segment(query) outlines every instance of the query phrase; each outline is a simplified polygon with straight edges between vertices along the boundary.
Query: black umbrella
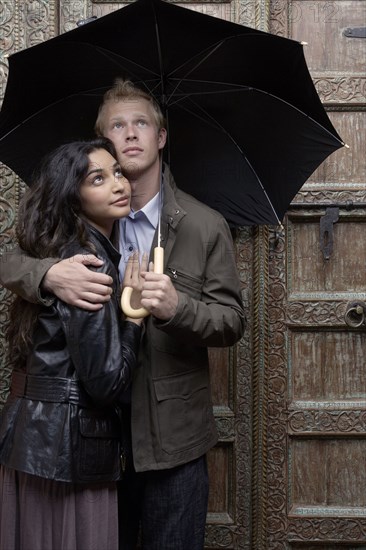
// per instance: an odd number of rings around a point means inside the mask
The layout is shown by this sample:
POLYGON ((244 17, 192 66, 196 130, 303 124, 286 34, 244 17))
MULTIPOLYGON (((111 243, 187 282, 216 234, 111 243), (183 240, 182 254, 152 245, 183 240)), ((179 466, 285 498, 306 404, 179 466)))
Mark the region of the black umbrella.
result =
POLYGON ((276 224, 281 221, 291 201, 309 176, 329 154, 344 145, 331 123, 320 101, 308 71, 301 43, 198 13, 160 0, 137 0, 128 6, 41 44, 15 54, 9 57, 9 76, 0 117, 0 159, 27 182, 43 154, 60 143, 74 139, 91 137, 98 106, 104 93, 118 76, 124 76, 145 87, 160 103, 167 117, 169 142, 165 152, 178 186, 221 212, 231 225, 276 224))

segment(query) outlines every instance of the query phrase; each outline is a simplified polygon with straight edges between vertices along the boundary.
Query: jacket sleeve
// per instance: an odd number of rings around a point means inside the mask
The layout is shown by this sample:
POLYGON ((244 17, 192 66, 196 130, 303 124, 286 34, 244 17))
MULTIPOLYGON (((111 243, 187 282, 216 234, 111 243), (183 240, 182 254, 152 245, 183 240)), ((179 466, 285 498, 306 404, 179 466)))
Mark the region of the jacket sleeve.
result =
POLYGON ((138 325, 122 320, 116 299, 113 298, 99 310, 95 312, 89 312, 66 304, 57 300, 57 307, 65 330, 68 349, 77 374, 84 388, 94 401, 102 405, 123 402, 125 391, 129 388, 133 371, 136 365, 141 329, 138 325))
POLYGON ((41 303, 44 305, 49 305, 53 302, 54 298, 46 295, 42 296, 40 286, 43 278, 51 266, 60 260, 53 258, 40 259, 28 256, 18 245, 9 251, 4 251, 0 258, 0 281, 3 286, 28 301, 34 303, 41 303))
POLYGON ((202 278, 203 282, 200 297, 192 296, 189 292, 181 290, 176 286, 179 300, 177 309, 173 318, 167 322, 162 322, 154 320, 156 327, 171 335, 184 340, 188 345, 218 347, 224 347, 233 345, 240 339, 243 334, 245 326, 245 318, 241 295, 239 277, 237 271, 234 247, 230 231, 225 220, 221 217, 216 219, 216 223, 211 232, 210 244, 207 248, 202 278))

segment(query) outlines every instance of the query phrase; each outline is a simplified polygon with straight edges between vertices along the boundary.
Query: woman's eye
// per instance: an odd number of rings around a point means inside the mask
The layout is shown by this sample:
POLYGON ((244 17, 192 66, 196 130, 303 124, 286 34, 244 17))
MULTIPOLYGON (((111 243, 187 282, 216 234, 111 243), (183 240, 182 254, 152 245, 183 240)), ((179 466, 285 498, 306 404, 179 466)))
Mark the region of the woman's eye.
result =
POLYGON ((115 171, 115 177, 118 178, 122 178, 124 177, 122 172, 121 168, 117 168, 115 171))
POLYGON ((93 180, 93 184, 96 185, 101 185, 99 184, 103 183, 103 179, 102 176, 98 176, 100 175, 96 176, 95 176, 93 180))

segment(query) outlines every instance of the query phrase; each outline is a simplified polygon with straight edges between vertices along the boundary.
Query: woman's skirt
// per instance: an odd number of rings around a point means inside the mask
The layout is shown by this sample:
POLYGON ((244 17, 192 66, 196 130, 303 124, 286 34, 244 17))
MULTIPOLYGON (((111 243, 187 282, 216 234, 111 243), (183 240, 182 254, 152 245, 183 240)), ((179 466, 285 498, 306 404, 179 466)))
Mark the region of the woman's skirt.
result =
POLYGON ((118 550, 118 515, 116 482, 86 485, 54 481, 13 470, 0 466, 0 550, 118 550))

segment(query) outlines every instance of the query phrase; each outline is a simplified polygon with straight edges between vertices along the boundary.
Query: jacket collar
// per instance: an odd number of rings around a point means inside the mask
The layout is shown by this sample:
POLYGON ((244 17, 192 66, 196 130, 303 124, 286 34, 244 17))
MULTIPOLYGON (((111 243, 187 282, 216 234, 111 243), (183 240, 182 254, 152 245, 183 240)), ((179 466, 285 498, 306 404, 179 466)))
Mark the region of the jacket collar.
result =
MULTIPOLYGON (((163 184, 162 188, 163 192, 163 205, 161 217, 161 225, 160 229, 161 235, 161 241, 160 245, 164 248, 164 263, 167 264, 171 251, 174 245, 177 227, 182 219, 186 216, 186 212, 179 204, 176 199, 176 193, 178 189, 168 166, 164 163, 163 172, 163 184)), ((158 245, 158 227, 155 233, 153 243, 152 250, 158 245)))
POLYGON ((97 241, 104 249, 113 263, 117 268, 120 261, 121 255, 118 251, 113 245, 111 241, 104 235, 94 227, 88 224, 88 227, 94 241, 97 241))
POLYGON ((168 166, 169 165, 164 164, 163 171, 163 204, 162 221, 166 224, 175 229, 181 220, 186 214, 186 212, 177 202, 175 194, 177 190, 176 184, 168 166))

